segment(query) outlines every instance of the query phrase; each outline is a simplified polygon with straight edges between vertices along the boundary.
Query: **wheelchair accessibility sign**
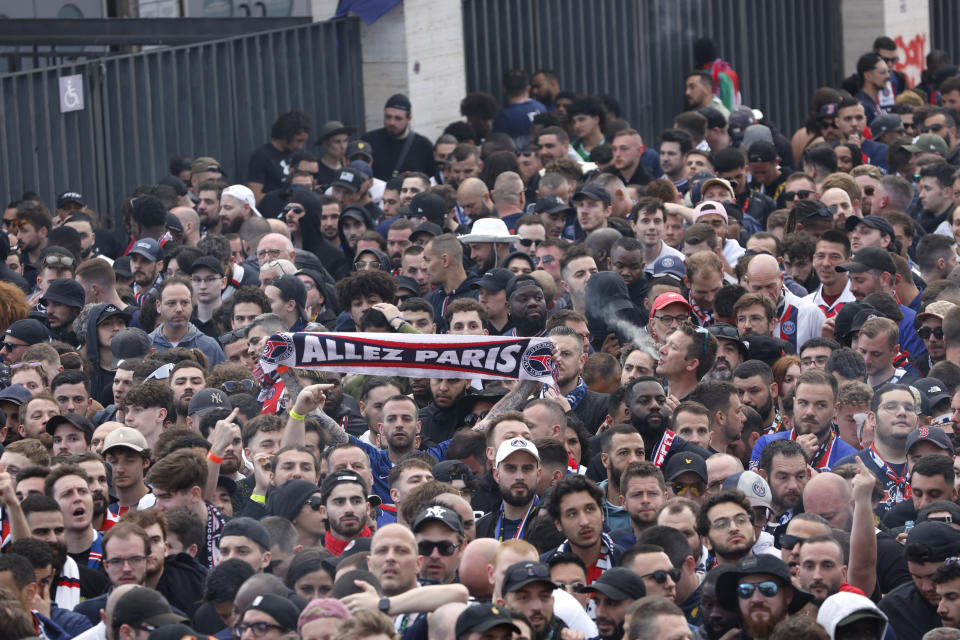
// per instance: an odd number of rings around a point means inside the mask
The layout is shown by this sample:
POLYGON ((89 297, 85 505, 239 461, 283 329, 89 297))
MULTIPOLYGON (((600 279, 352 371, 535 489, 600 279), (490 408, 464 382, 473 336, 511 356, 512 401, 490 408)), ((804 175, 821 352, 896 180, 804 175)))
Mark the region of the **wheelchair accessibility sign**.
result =
POLYGON ((81 74, 59 77, 59 86, 60 108, 61 113, 83 110, 85 107, 84 101, 83 78, 81 74))

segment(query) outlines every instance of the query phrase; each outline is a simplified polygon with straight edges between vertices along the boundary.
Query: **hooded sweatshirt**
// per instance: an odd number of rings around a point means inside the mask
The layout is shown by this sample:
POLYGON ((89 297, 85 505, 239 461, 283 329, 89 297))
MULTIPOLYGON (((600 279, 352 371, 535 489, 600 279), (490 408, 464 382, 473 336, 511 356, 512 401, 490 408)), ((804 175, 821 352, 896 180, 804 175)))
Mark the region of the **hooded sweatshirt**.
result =
POLYGON ((107 406, 113 402, 112 385, 115 375, 115 371, 105 369, 101 366, 99 358, 99 350, 100 346, 98 336, 97 329, 105 310, 108 306, 114 306, 107 303, 101 303, 92 308, 88 317, 85 341, 86 354, 92 365, 90 381, 90 389, 91 397, 102 405, 107 406))
POLYGON ((340 274, 345 268, 349 274, 349 264, 346 260, 343 253, 335 246, 325 239, 320 230, 321 226, 322 200, 316 195, 306 190, 296 190, 290 198, 288 202, 301 204, 306 212, 300 222, 300 230, 303 249, 315 254, 329 274, 340 274))
POLYGON ((622 277, 617 273, 610 271, 601 271, 590 278, 586 287, 585 296, 587 321, 591 336, 591 344, 595 350, 600 350, 607 335, 612 332, 617 334, 621 344, 631 341, 635 331, 641 331, 647 321, 646 314, 635 305, 622 277))
MULTIPOLYGON (((831 640, 835 639, 838 624, 848 617, 858 612, 870 612, 883 620, 883 635, 885 635, 888 627, 887 617, 868 597, 850 592, 841 591, 827 598, 820 607, 816 620, 830 635, 831 640)), ((920 630, 921 635, 926 630, 920 630)))
POLYGON ((157 350, 170 349, 176 347, 181 347, 189 349, 198 348, 207 356, 210 369, 221 363, 226 361, 226 356, 217 341, 199 331, 196 326, 190 323, 187 333, 176 345, 170 342, 162 332, 162 324, 149 334, 153 347, 157 350))

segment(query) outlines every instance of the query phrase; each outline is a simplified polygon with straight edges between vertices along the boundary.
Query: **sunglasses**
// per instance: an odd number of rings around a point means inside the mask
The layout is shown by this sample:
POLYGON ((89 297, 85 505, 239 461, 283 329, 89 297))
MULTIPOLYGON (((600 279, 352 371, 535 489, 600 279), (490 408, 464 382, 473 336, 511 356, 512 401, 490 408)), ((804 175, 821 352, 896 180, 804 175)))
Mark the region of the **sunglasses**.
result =
POLYGON ((532 256, 531 259, 535 267, 541 264, 545 265, 555 262, 555 257, 551 255, 546 255, 541 258, 540 257, 532 256))
POLYGON ((780 545, 781 549, 792 550, 796 547, 797 544, 801 544, 806 541, 806 538, 796 536, 788 534, 783 534, 780 539, 780 545))
POLYGON ((947 125, 941 124, 934 124, 932 125, 926 125, 921 127, 920 130, 923 133, 938 132, 942 129, 947 125))
POLYGON ((74 258, 70 256, 54 255, 49 255, 43 258, 42 265, 45 266, 57 266, 72 267, 75 262, 74 258))
POLYGON ((677 568, 669 570, 657 570, 640 576, 642 579, 647 578, 652 578, 657 584, 661 585, 665 584, 668 577, 672 579, 676 583, 680 578, 682 570, 677 568))
POLYGON ((942 340, 944 335, 942 327, 933 328, 927 327, 922 327, 917 330, 917 335, 923 340, 928 340, 932 336, 938 340, 942 340))
POLYGON ((815 193, 813 190, 800 190, 796 191, 784 191, 783 196, 785 201, 791 201, 797 198, 804 200, 808 198, 815 193))
POLYGON ((836 212, 836 205, 832 205, 829 207, 820 207, 812 211, 806 212, 797 216, 797 222, 801 222, 814 217, 823 217, 832 219, 836 212))
POLYGON ((543 242, 542 240, 526 239, 519 239, 519 244, 525 247, 535 246, 539 246, 543 242))
POLYGON ((312 496, 303 504, 310 506, 311 509, 316 512, 320 510, 323 505, 323 501, 322 497, 318 496, 312 496))
POLYGON ((765 581, 757 583, 745 583, 737 585, 737 589, 740 599, 746 600, 753 596, 754 593, 758 588, 762 596, 768 597, 772 597, 776 596, 779 590, 779 584, 774 581, 765 581))
POLYGON ((283 213, 292 212, 298 214, 305 212, 302 206, 296 205, 286 205, 282 210, 283 213))
POLYGON ((443 556, 451 556, 461 545, 448 541, 433 541, 423 540, 418 543, 418 553, 423 556, 429 556, 436 550, 443 556))
POLYGON ((703 490, 702 486, 698 485, 687 485, 676 483, 672 485, 673 493, 678 496, 683 496, 689 492, 692 496, 698 497, 702 494, 703 490))
POLYGON ((464 419, 464 426, 468 427, 472 427, 478 423, 481 420, 486 417, 488 411, 483 411, 479 413, 472 413, 468 414, 464 419))
POLYGON ((19 347, 25 347, 29 345, 23 344, 24 345, 15 344, 8 342, 2 342, 0 345, 0 351, 12 351, 19 347))
POLYGON ((839 127, 833 119, 827 120, 821 120, 820 123, 822 127, 826 128, 835 129, 839 129, 839 127))
POLYGON ((221 387, 225 392, 230 393, 242 391, 252 391, 255 384, 253 380, 247 379, 236 381, 233 380, 222 383, 221 387))

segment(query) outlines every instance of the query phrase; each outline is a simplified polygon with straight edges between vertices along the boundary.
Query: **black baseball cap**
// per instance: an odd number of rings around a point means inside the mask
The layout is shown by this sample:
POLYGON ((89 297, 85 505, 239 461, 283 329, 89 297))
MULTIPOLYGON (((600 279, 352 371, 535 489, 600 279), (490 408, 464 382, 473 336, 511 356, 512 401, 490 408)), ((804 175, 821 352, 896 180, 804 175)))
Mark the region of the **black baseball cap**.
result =
POLYGON ((67 191, 58 195, 56 201, 56 208, 63 208, 66 204, 73 203, 80 205, 81 207, 85 206, 84 198, 79 192, 73 191, 67 191))
POLYGON ((284 300, 293 300, 302 314, 306 306, 306 302, 307 296, 306 289, 302 281, 294 275, 285 274, 274 278, 269 284, 279 289, 284 300))
POLYGON ((188 405, 187 415, 192 416, 197 415, 202 416, 215 409, 231 409, 230 404, 224 391, 212 388, 205 388, 194 394, 190 399, 188 405))
POLYGON ((539 214, 551 214, 569 211, 570 207, 563 199, 555 195, 546 195, 537 199, 534 209, 534 213, 539 214))
MULTIPOLYGON (((842 308, 836 313, 834 332, 837 337, 841 339, 853 331, 854 320, 862 310, 868 310, 875 315, 879 315, 874 307, 867 303, 860 301, 845 303, 842 308)), ((860 330, 858 325, 857 330, 860 330)))
POLYGON ((728 323, 719 322, 714 324, 707 328, 708 332, 719 340, 727 340, 735 343, 744 361, 749 359, 748 347, 740 337, 736 328, 728 323))
POLYGON ((46 327, 38 320, 30 318, 15 321, 6 329, 5 334, 32 345, 33 344, 50 341, 50 334, 46 327))
POLYGON ((397 93, 389 97, 385 104, 385 108, 392 108, 407 111, 411 111, 411 103, 409 99, 405 94, 397 93))
POLYGON ((260 546, 262 551, 269 551, 271 548, 271 538, 269 533, 265 527, 258 521, 249 517, 236 517, 227 522, 221 533, 221 539, 229 536, 246 537, 260 546))
POLYGON ((482 277, 473 283, 474 288, 482 288, 490 293, 496 293, 506 289, 515 274, 507 269, 498 267, 484 273, 482 277))
POLYGON ((98 326, 111 317, 122 317, 128 325, 132 317, 126 310, 122 309, 111 303, 104 303, 102 309, 98 317, 97 322, 98 326))
POLYGON ((247 609, 260 611, 270 616, 286 631, 296 631, 300 612, 297 607, 289 600, 283 597, 270 593, 260 595, 256 596, 247 609))
POLYGON ((507 593, 516 591, 530 584, 538 582, 544 582, 554 588, 554 583, 550 577, 550 570, 548 566, 541 562, 534 562, 526 561, 513 564, 508 567, 503 577, 502 592, 507 593))
POLYGON ((420 234, 428 234, 431 238, 443 234, 443 229, 437 224, 428 220, 421 223, 415 228, 410 237, 411 241, 420 234))
POLYGON ((119 256, 114 262, 113 266, 116 274, 126 278, 132 277, 132 273, 130 261, 130 256, 119 256))
POLYGON ((845 219, 845 228, 847 232, 851 232, 860 224, 878 230, 883 234, 892 239, 896 237, 893 227, 886 219, 879 216, 872 215, 868 215, 861 218, 852 216, 845 219))
POLYGON ((848 272, 859 273, 871 270, 876 270, 885 271, 891 274, 896 274, 896 267, 888 251, 878 247, 863 247, 847 262, 835 267, 837 272, 848 272))
POLYGON ((395 277, 396 285, 397 290, 404 289, 409 291, 416 296, 420 296, 422 292, 420 285, 416 281, 415 279, 409 276, 400 275, 395 277))
MULTIPOLYGON (((182 223, 177 216, 172 213, 168 212, 165 215, 165 220, 164 227, 168 230, 180 233, 184 233, 184 229, 182 223)), ((177 180, 174 176, 170 176, 177 180)), ((184 195, 183 193, 178 195, 184 195)))
POLYGON ((768 336, 753 334, 749 334, 742 339, 747 347, 749 360, 759 360, 772 366, 774 362, 785 355, 788 355, 787 342, 768 336))
POLYGON ((492 603, 480 603, 468 607, 458 616, 455 626, 455 636, 459 638, 464 634, 476 632, 482 633, 498 626, 505 626, 515 633, 521 633, 520 629, 516 626, 511 615, 507 610, 492 603))
POLYGON ((910 384, 919 390, 923 401, 922 414, 930 416, 934 407, 945 400, 949 400, 951 396, 945 384, 937 378, 925 377, 910 384))
POLYGON ((352 471, 346 470, 342 470, 329 474, 323 481, 320 488, 323 502, 325 503, 333 489, 342 484, 356 484, 360 486, 365 493, 368 488, 360 475, 352 471))
POLYGON ((219 260, 213 256, 209 255, 205 255, 196 259, 191 265, 187 272, 191 275, 197 270, 201 268, 206 268, 212 270, 217 274, 224 277, 224 271, 223 266, 219 260))
POLYGON ((331 182, 329 186, 339 186, 344 188, 353 193, 357 193, 362 187, 365 177, 356 170, 349 167, 344 167, 339 170, 337 174, 336 179, 331 182))
POLYGON ((423 526, 432 522, 438 522, 445 525, 454 532, 462 536, 464 535, 462 520, 457 512, 452 509, 442 506, 437 505, 426 508, 419 513, 414 520, 411 529, 416 534, 423 526))
POLYGON ((358 155, 366 157, 371 161, 373 160, 373 148, 370 143, 362 140, 354 140, 350 142, 349 141, 345 155, 348 161, 358 155))
POLYGON ((677 452, 671 456, 664 468, 664 479, 669 482, 675 479, 681 475, 688 472, 692 472, 698 476, 705 484, 707 481, 707 470, 705 460, 700 456, 694 453, 682 452, 677 452))
POLYGON ((582 588, 580 592, 587 593, 599 592, 614 601, 635 600, 646 596, 645 584, 642 578, 634 572, 624 567, 613 567, 603 572, 592 585, 582 588))
MULTIPOLYGON (((766 574, 776 577, 784 586, 792 585, 790 571, 786 563, 781 559, 769 554, 762 553, 754 555, 750 555, 740 560, 732 571, 725 573, 718 578, 716 590, 717 598, 721 606, 728 611, 739 611, 737 587, 739 580, 746 575, 759 574, 766 574)), ((788 613, 792 614, 797 612, 813 600, 813 595, 794 586, 792 599, 788 604, 788 613)), ((949 526, 942 523, 935 523, 948 528, 949 526)), ((960 538, 960 532, 954 533, 960 538)))
POLYGON ((40 300, 40 304, 47 306, 49 302, 53 302, 63 304, 69 307, 78 308, 83 308, 85 301, 85 293, 82 286, 75 280, 67 278, 61 278, 53 281, 49 284, 46 292, 40 300))
POLYGON ((928 551, 922 562, 943 562, 946 558, 960 555, 960 533, 950 525, 942 522, 928 521, 918 522, 908 534, 906 544, 909 545, 915 543, 926 546, 928 551))
POLYGON ((48 434, 52 436, 57 426, 64 424, 68 424, 85 434, 85 438, 88 442, 93 433, 95 428, 92 422, 84 416, 76 413, 68 413, 66 414, 53 416, 46 422, 45 429, 48 434))
POLYGON ((442 197, 432 192, 424 192, 414 196, 410 202, 406 211, 407 217, 424 217, 438 225, 444 221, 449 210, 448 209, 442 197))
POLYGON ((601 201, 608 206, 612 203, 610 195, 604 187, 596 183, 588 183, 575 192, 572 199, 574 202, 586 198, 597 201, 601 201))
POLYGON ((763 139, 752 144, 748 151, 748 162, 752 163, 775 162, 777 158, 777 152, 775 146, 771 143, 763 139))
POLYGON ((921 441, 928 441, 943 450, 949 452, 952 456, 955 450, 954 446, 950 439, 943 430, 938 427, 925 425, 916 429, 908 435, 906 442, 905 450, 908 454, 910 450, 915 444, 921 441))
POLYGON ((175 614, 170 605, 163 595, 153 589, 142 586, 137 586, 121 596, 115 604, 111 621, 112 627, 116 629, 125 624, 138 628, 145 624, 155 627, 181 623, 189 623, 188 619, 181 615, 175 614))

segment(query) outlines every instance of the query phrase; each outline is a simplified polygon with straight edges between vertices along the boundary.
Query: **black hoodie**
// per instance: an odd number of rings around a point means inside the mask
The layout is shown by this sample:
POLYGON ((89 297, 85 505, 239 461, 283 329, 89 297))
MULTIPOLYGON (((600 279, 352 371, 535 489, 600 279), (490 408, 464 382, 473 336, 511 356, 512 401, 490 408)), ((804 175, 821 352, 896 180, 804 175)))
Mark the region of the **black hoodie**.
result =
MULTIPOLYGON (((90 393, 91 397, 105 407, 113 403, 112 386, 116 372, 105 369, 100 365, 99 354, 99 341, 97 333, 97 328, 107 307, 114 306, 108 303, 101 303, 92 308, 88 316, 85 343, 86 354, 92 365, 90 380, 90 393)), ((129 323, 129 316, 126 321, 129 323)))
POLYGON ((601 271, 591 277, 586 285, 585 300, 587 321, 591 336, 591 344, 595 350, 600 350, 608 333, 616 333, 621 345, 631 341, 634 333, 646 325, 646 314, 634 303, 621 275, 611 271, 601 271))
POLYGON ((288 201, 302 204, 306 212, 299 223, 303 248, 317 256, 326 270, 332 274, 337 273, 347 264, 343 254, 340 250, 324 238, 320 230, 322 207, 322 201, 318 196, 307 190, 296 190, 288 201))

